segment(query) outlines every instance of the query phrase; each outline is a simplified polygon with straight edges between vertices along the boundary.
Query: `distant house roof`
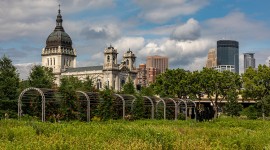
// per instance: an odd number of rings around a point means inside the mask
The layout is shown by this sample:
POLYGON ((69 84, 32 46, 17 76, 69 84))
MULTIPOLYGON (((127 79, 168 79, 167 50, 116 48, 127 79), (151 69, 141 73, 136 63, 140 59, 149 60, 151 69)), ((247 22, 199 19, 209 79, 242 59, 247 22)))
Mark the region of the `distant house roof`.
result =
POLYGON ((92 71, 99 70, 103 70, 103 66, 89 66, 87 67, 81 67, 73 68, 69 68, 63 73, 73 72, 77 72, 92 71))

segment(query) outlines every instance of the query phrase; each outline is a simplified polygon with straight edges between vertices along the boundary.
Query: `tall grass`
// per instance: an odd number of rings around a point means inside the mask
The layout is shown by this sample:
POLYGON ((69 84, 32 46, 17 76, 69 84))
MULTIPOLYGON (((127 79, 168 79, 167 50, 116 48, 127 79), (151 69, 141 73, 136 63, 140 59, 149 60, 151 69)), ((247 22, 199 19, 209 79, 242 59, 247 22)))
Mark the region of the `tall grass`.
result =
POLYGON ((180 121, 156 120, 141 120, 130 122, 121 120, 101 122, 92 122, 88 123, 78 122, 46 123, 35 121, 0 120, 0 149, 99 149, 153 149, 157 150, 162 149, 270 149, 270 122, 257 120, 239 120, 235 118, 224 118, 209 122, 180 121))

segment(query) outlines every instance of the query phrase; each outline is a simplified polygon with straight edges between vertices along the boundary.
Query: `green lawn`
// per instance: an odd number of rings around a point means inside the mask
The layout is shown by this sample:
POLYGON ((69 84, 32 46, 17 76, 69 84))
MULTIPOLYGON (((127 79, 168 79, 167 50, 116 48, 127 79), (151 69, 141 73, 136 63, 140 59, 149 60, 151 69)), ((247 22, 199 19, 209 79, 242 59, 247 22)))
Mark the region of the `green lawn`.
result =
POLYGON ((36 121, 0 120, 0 149, 85 149, 152 149, 156 150, 161 149, 242 149, 270 149, 270 121, 252 120, 244 120, 228 118, 223 118, 213 121, 200 123, 192 121, 145 120, 133 121, 124 121, 120 120, 114 121, 85 123, 81 122, 44 123, 36 121))

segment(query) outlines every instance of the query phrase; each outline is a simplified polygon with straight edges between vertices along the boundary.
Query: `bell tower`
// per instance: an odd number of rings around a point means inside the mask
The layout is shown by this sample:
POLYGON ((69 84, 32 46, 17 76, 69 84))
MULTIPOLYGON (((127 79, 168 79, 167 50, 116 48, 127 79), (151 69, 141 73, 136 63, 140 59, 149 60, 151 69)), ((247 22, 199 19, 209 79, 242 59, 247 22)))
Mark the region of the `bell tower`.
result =
POLYGON ((61 13, 60 6, 59 4, 58 16, 57 14, 56 22, 56 26, 54 30, 48 37, 46 41, 46 47, 42 49, 42 55, 41 53, 42 59, 42 66, 49 67, 53 69, 53 72, 56 78, 56 84, 59 85, 60 83, 60 79, 61 73, 65 71, 68 68, 75 68, 76 66, 76 51, 72 46, 72 41, 70 37, 65 31, 62 25, 63 19, 61 13))
POLYGON ((123 60, 125 64, 126 67, 131 71, 136 70, 135 65, 136 57, 134 53, 129 49, 128 51, 124 53, 123 60))
POLYGON ((103 83, 105 83, 105 87, 106 86, 115 90, 119 90, 119 76, 118 78, 119 68, 117 62, 117 49, 116 49, 110 45, 109 47, 105 48, 104 53, 103 73, 104 74, 103 83))

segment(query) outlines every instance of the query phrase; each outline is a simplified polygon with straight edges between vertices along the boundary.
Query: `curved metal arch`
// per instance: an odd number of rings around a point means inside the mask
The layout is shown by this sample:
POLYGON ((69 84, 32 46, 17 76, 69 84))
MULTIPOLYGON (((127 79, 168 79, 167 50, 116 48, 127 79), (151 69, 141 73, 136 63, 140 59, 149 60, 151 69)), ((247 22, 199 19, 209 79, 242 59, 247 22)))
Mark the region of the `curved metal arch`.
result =
POLYGON ((123 106, 123 119, 125 119, 125 101, 123 97, 119 94, 112 94, 117 97, 118 97, 122 100, 123 106))
POLYGON ((86 93, 82 91, 76 91, 76 93, 78 93, 82 94, 86 97, 87 101, 87 122, 90 122, 90 116, 91 118, 90 113, 90 99, 87 93, 86 93))
POLYGON ((187 112, 187 104, 185 100, 178 98, 177 99, 179 100, 178 104, 178 108, 182 101, 184 103, 185 107, 185 119, 186 121, 188 117, 187 112))
MULTIPOLYGON (((158 105, 160 101, 162 101, 164 105, 164 109, 163 107, 164 111, 163 109, 164 113, 164 119, 166 119, 166 102, 164 101, 165 100, 159 97, 155 97, 159 99, 160 100, 156 101, 156 106, 158 105)), ((157 111, 157 107, 156 108, 156 113, 157 111)))
POLYGON ((22 105, 22 98, 24 94, 28 91, 33 90, 37 91, 41 96, 42 98, 42 122, 45 122, 45 103, 46 99, 45 101, 45 96, 42 90, 38 88, 32 87, 28 87, 30 88, 27 88, 20 93, 18 101, 18 118, 21 119, 22 107, 21 109, 22 105))
POLYGON ((147 96, 144 96, 142 97, 148 99, 151 103, 152 107, 151 108, 151 119, 154 119, 154 103, 151 98, 147 96))
POLYGON ((176 101, 174 99, 170 98, 169 99, 173 101, 175 105, 175 120, 177 120, 178 116, 178 105, 176 101))
POLYGON ((196 110, 195 110, 197 106, 195 102, 189 99, 186 99, 186 101, 188 101, 194 104, 194 109, 195 119, 196 121, 197 117, 196 110))

